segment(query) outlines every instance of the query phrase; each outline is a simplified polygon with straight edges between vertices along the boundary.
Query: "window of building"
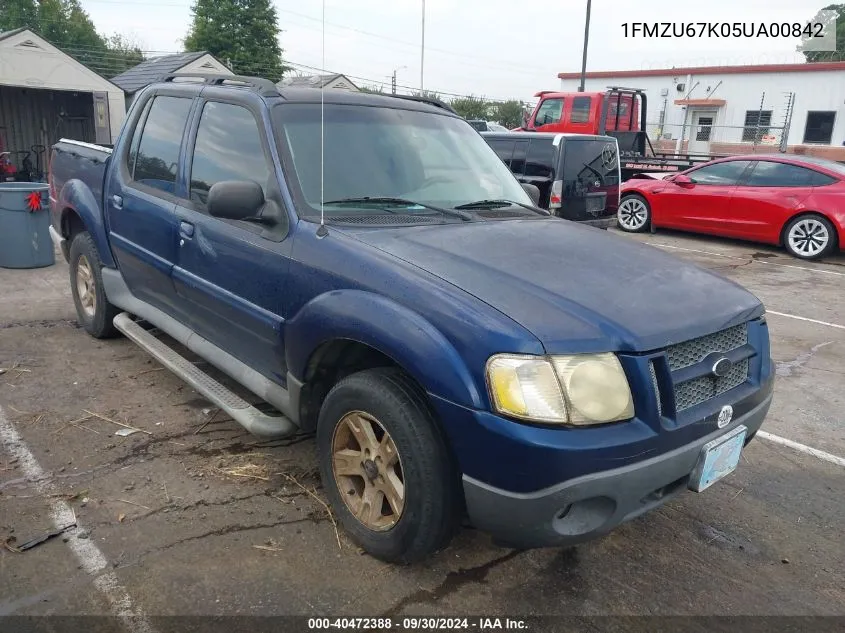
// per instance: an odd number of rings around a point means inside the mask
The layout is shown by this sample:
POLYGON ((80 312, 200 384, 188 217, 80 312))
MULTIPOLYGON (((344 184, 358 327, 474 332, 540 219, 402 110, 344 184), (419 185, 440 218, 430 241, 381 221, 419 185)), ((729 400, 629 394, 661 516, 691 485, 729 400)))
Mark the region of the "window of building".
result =
POLYGON ((805 143, 831 144, 834 124, 836 115, 835 111, 808 111, 803 141, 805 143))
POLYGON ((743 132, 742 137, 742 142, 750 142, 759 143, 764 135, 769 135, 769 128, 771 124, 772 114, 772 110, 748 110, 746 112, 743 132))

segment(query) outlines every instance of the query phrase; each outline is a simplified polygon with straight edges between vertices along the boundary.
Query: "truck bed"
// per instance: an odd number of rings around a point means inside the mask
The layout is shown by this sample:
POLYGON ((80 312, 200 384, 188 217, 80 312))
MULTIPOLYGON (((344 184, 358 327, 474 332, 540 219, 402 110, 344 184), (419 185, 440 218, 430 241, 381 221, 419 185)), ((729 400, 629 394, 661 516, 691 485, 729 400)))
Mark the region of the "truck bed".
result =
POLYGON ((113 152, 110 148, 68 139, 61 139, 53 148, 50 163, 50 179, 53 186, 51 195, 56 195, 61 192, 67 180, 71 178, 83 181, 92 192, 96 200, 101 201, 107 162, 113 152))

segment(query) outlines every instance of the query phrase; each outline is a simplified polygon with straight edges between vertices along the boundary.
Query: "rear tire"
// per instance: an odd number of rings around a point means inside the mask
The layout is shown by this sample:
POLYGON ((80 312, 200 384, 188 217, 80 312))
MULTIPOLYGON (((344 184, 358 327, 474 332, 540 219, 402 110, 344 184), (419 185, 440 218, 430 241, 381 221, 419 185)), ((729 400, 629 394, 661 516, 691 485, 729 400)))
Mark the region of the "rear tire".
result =
POLYGON ((651 211, 650 206, 646 200, 640 194, 629 194, 622 197, 617 213, 617 223, 620 229, 624 231, 633 233, 645 231, 651 226, 651 211))
POLYGON ((818 214, 804 214, 794 218, 786 225, 783 235, 783 242, 786 249, 791 255, 797 258, 807 260, 820 259, 832 253, 837 243, 837 235, 834 227, 830 221, 818 214))
POLYGON ((459 480, 448 448, 423 394, 412 380, 396 368, 380 368, 358 372, 343 379, 334 386, 327 396, 320 411, 316 435, 322 483, 335 514, 352 539, 371 555, 388 562, 406 564, 423 560, 448 543, 461 519, 459 480))
POLYGON ((107 300, 104 289, 101 270, 102 266, 95 244, 88 232, 82 231, 73 237, 69 251, 69 265, 71 289, 79 324, 95 338, 112 338, 120 333, 113 325, 113 319, 121 311, 107 300))

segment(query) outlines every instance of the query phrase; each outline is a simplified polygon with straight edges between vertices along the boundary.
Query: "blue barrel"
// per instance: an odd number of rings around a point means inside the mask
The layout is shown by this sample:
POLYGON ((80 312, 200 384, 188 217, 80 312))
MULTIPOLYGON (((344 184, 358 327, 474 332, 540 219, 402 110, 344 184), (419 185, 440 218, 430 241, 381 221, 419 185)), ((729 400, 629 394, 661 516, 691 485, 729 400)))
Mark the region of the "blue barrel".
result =
POLYGON ((49 187, 44 183, 20 182, 0 182, 0 268, 36 268, 50 266, 55 263, 54 246, 49 234, 50 216, 48 203, 49 187))

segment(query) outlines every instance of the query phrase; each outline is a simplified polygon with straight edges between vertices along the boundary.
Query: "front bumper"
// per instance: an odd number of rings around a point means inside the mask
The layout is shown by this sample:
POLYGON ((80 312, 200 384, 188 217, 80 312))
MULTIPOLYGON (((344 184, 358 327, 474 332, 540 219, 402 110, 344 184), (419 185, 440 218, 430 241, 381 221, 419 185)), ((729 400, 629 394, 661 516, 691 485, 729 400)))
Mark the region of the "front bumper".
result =
POLYGON ((740 425, 748 427, 747 443, 759 429, 771 404, 772 396, 770 392, 761 402, 737 418, 729 425, 695 441, 661 455, 622 467, 585 475, 532 493, 516 493, 500 489, 464 475, 463 484, 466 505, 470 520, 475 526, 510 546, 521 548, 573 545, 599 537, 619 525, 663 504, 686 488, 703 446, 710 441, 725 434, 740 425))

